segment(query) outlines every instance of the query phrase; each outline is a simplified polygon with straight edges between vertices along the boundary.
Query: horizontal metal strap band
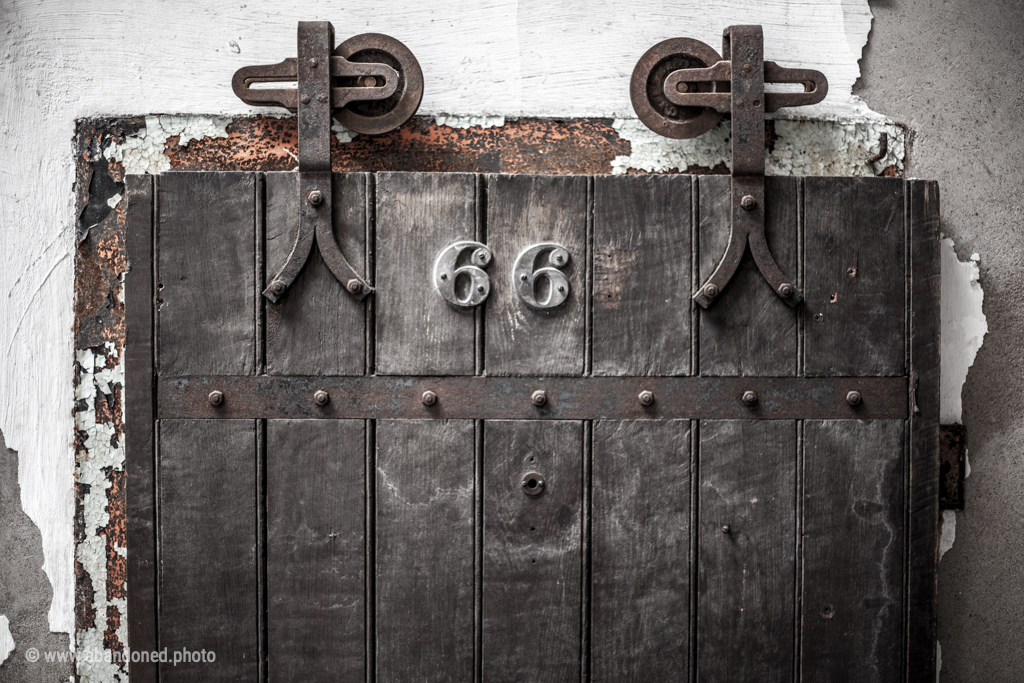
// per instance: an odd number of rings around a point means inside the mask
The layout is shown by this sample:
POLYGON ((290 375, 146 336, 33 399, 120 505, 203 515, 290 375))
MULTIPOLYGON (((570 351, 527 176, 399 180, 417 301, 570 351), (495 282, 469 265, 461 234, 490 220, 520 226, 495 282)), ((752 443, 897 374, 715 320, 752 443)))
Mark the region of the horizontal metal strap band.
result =
POLYGON ((392 376, 348 377, 198 376, 161 378, 158 383, 158 418, 238 418, 471 419, 905 419, 908 415, 908 385, 906 377, 779 378, 712 377, 414 377, 392 376), (642 405, 641 392, 650 392, 650 405, 642 405), (431 391, 436 399, 432 402, 423 393, 431 391))

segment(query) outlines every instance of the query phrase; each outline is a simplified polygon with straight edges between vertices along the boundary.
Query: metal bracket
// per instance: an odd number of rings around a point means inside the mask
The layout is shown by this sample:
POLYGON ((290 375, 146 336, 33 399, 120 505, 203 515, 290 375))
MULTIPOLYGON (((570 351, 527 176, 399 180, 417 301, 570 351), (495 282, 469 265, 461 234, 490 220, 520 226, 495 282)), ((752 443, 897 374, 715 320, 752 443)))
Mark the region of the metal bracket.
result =
POLYGON ((307 261, 315 241, 328 268, 356 300, 362 300, 374 290, 369 283, 357 274, 344 256, 334 236, 331 149, 331 116, 354 132, 370 135, 381 134, 400 126, 414 114, 422 98, 423 80, 419 65, 412 53, 398 40, 379 34, 365 34, 353 37, 335 48, 333 26, 328 22, 298 22, 298 58, 290 58, 274 65, 248 66, 238 70, 231 81, 235 94, 248 104, 258 106, 280 106, 297 113, 300 218, 293 247, 286 261, 262 294, 275 303, 298 276, 307 261), (296 81, 297 89, 257 89, 253 84, 296 81))
POLYGON ((723 58, 708 45, 692 39, 674 39, 662 42, 647 51, 634 69, 631 85, 632 104, 643 122, 655 132, 674 138, 695 137, 713 128, 725 113, 732 113, 732 156, 731 229, 727 248, 715 271, 692 297, 698 304, 707 308, 731 280, 749 245, 757 267, 776 294, 791 307, 797 306, 803 297, 793 280, 784 275, 771 254, 764 233, 765 207, 764 184, 765 161, 764 142, 765 138, 764 115, 784 107, 816 104, 825 98, 828 86, 824 74, 813 70, 784 68, 763 59, 763 32, 761 26, 735 26, 724 29, 723 58), (805 92, 765 92, 765 83, 793 83, 802 85, 805 92))

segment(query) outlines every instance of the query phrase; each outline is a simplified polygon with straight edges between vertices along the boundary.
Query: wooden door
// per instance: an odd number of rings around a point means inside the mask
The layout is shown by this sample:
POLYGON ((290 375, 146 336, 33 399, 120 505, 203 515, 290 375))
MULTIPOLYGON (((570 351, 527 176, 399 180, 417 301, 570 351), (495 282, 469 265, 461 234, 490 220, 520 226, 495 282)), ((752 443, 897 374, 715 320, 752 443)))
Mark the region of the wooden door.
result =
POLYGON ((775 259, 805 293, 805 303, 790 309, 764 283, 749 256, 709 310, 695 307, 690 295, 717 264, 729 233, 729 178, 679 176, 530 176, 418 173, 335 174, 334 232, 344 254, 375 286, 374 296, 357 303, 334 278, 315 249, 298 280, 276 304, 259 294, 289 253, 298 218, 296 174, 238 172, 129 177, 128 314, 129 636, 132 651, 167 651, 165 662, 132 662, 133 681, 165 681, 888 681, 933 679, 937 493, 938 327, 938 191, 935 183, 890 179, 768 178, 766 234, 775 259), (458 239, 480 242, 493 252, 486 302, 465 309, 442 300, 432 283, 435 255, 458 239), (563 247, 564 303, 539 309, 522 298, 516 258, 537 243, 563 247), (181 650, 215 652, 215 661, 172 661, 181 650))

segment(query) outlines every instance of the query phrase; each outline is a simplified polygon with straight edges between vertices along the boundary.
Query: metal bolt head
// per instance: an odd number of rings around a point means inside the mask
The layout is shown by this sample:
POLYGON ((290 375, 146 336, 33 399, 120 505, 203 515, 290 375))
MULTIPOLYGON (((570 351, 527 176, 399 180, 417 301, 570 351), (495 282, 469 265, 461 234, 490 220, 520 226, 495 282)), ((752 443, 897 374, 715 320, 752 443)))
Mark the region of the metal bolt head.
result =
POLYGON ((718 296, 719 291, 717 286, 713 284, 709 284, 704 287, 704 295, 709 299, 713 299, 718 296))
POLYGON ((547 401, 546 391, 542 390, 534 391, 531 397, 531 403, 537 407, 541 407, 545 405, 547 401))
POLYGON ((310 103, 311 99, 309 94, 303 94, 300 99, 303 104, 307 104, 310 103))
POLYGON ((310 68, 317 68, 319 65, 319 61, 317 58, 313 57, 308 60, 308 65, 309 63, 310 68))
POLYGON ((640 392, 638 396, 639 403, 643 406, 651 406, 654 402, 654 395, 650 390, 645 390, 640 392))
POLYGON ((745 405, 749 406, 753 406, 757 403, 758 399, 756 392, 748 390, 743 393, 742 397, 742 401, 745 405))
POLYGON ((545 483, 543 476, 536 472, 529 472, 523 476, 521 486, 524 493, 531 496, 539 495, 543 491, 545 483))
POLYGON ((218 390, 213 390, 208 395, 208 400, 210 404, 216 407, 221 406, 224 402, 224 393, 218 390))
POLYGON ((361 82, 363 87, 377 87, 377 79, 372 76, 367 76, 362 78, 361 82))
POLYGON ((794 293, 794 288, 792 284, 788 283, 782 283, 779 287, 779 295, 784 298, 790 298, 794 293))
POLYGON ((731 527, 728 525, 723 525, 721 529, 722 533, 725 534, 730 534, 731 532, 731 527))
POLYGON ((436 393, 430 390, 422 392, 421 399, 421 403, 425 406, 430 407, 436 404, 438 399, 436 393))
POLYGON ((741 198, 740 203, 741 208, 747 211, 753 210, 757 205, 757 201, 752 195, 746 195, 741 198))
POLYGON ((312 190, 307 196, 307 202, 312 206, 318 206, 322 204, 324 200, 324 196, 320 190, 312 190))
POLYGON ((325 406, 329 402, 330 398, 328 392, 322 390, 318 390, 313 394, 313 399, 314 403, 318 406, 325 406))
POLYGON ((279 280, 275 280, 270 287, 272 292, 276 295, 280 295, 284 293, 286 289, 285 283, 279 280))
POLYGON ((324 103, 328 102, 328 95, 324 93, 320 93, 317 98, 319 102, 324 103))
POLYGON ((353 294, 359 294, 362 290, 363 285, 358 279, 352 279, 348 281, 346 286, 348 291, 353 294))
POLYGON ((689 91, 689 85, 684 82, 678 82, 676 85, 676 91, 679 93, 685 93, 689 91))
POLYGON ((854 406, 860 405, 862 401, 862 396, 859 391, 853 390, 855 391, 849 391, 846 396, 846 399, 849 405, 854 406))

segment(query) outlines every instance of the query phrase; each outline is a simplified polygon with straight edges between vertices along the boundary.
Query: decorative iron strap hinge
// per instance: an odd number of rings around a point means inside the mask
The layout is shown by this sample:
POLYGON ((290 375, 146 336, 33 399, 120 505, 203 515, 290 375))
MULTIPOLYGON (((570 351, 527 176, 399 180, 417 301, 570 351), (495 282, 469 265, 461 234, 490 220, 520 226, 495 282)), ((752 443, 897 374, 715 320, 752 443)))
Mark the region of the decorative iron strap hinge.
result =
POLYGON ((293 247, 286 261, 262 294, 275 303, 299 275, 310 254, 315 240, 327 266, 353 297, 360 301, 374 291, 369 283, 357 274, 341 251, 334 236, 331 150, 332 116, 348 129, 364 135, 378 135, 399 127, 414 114, 422 98, 423 78, 419 64, 408 48, 393 38, 380 34, 362 34, 334 47, 334 30, 330 22, 298 22, 298 56, 276 64, 244 67, 235 73, 231 84, 235 94, 248 104, 256 106, 280 106, 297 113, 298 137, 299 204, 300 217, 293 247), (253 83, 297 82, 297 89, 253 89, 253 83))
POLYGON ((692 138, 711 130, 727 112, 731 114, 732 132, 731 230, 727 248, 715 271, 692 297, 699 304, 706 309, 724 289, 735 273, 749 244, 756 265, 773 290, 791 307, 797 306, 803 297, 794 280, 783 273, 772 256, 765 238, 765 115, 784 107, 811 105, 822 101, 827 93, 827 80, 821 72, 807 69, 788 69, 763 59, 763 29, 759 26, 733 26, 725 29, 723 39, 723 59, 713 48, 700 41, 684 38, 666 40, 649 49, 635 66, 631 81, 631 101, 640 119, 655 132, 671 138, 692 138), (793 83, 802 85, 805 92, 765 92, 765 83, 793 83))

